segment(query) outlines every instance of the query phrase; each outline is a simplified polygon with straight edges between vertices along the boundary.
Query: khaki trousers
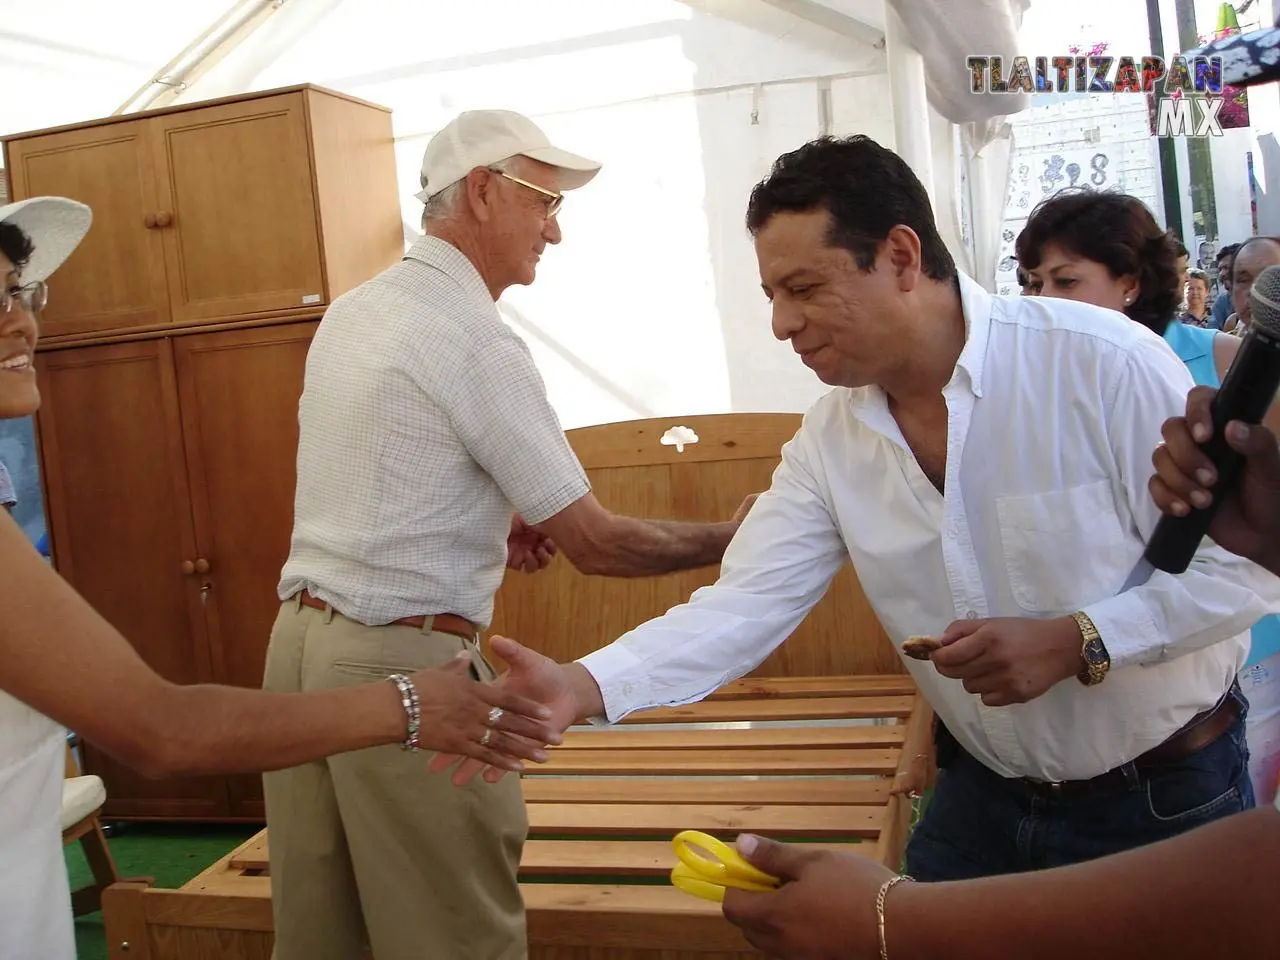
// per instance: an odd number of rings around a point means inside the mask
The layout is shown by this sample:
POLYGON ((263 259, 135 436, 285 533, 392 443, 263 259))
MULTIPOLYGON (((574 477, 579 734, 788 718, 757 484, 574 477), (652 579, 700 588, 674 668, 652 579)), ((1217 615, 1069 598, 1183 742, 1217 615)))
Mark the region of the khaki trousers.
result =
MULTIPOLYGON (((516 874, 528 827, 518 778, 508 775, 495 785, 477 780, 465 788, 454 787, 448 776, 428 772, 429 752, 408 753, 394 744, 347 753, 264 776, 277 960, 357 960, 371 951, 376 960, 523 960, 527 954, 524 912, 516 874)), ((331 611, 304 607, 296 599, 283 602, 270 638, 264 689, 281 692, 306 692, 383 679, 390 674, 441 665, 466 648, 473 652, 473 674, 487 681, 495 676, 474 642, 441 632, 398 625, 366 627, 331 611)))

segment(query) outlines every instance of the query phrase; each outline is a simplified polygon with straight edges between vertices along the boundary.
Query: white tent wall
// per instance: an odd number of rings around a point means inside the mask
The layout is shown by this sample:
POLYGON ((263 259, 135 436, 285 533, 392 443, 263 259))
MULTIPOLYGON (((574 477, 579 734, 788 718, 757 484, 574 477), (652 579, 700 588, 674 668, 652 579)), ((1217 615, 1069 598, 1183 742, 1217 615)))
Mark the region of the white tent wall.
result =
MULTIPOLYGON (((177 99, 190 101, 302 82, 316 83, 392 107, 406 239, 416 236, 421 206, 415 199, 421 153, 432 133, 463 109, 501 106, 533 116, 555 141, 604 162, 602 174, 570 198, 560 216, 565 241, 546 254, 535 286, 509 290, 501 302, 505 315, 530 345, 566 428, 627 418, 735 411, 802 411, 825 389, 773 335, 743 217, 749 192, 777 156, 820 134, 865 133, 894 148, 893 98, 881 48, 803 16, 818 9, 884 30, 883 0, 685 0, 467 0, 289 0, 177 99)), ((960 264, 990 286, 994 277, 968 249, 962 217, 972 186, 952 123, 931 111, 933 193, 945 238, 960 264)), ((72 115, 33 117, 28 127, 104 114, 118 107, 146 78, 131 77, 111 103, 85 103, 72 115)), ((230 0, 221 0, 166 44, 147 44, 164 63, 222 12, 230 0)), ((999 6, 1006 22, 1022 0, 981 0, 982 15, 999 6)), ((963 55, 948 50, 945 65, 963 81, 963 55)), ((122 36, 119 49, 140 48, 122 36)))

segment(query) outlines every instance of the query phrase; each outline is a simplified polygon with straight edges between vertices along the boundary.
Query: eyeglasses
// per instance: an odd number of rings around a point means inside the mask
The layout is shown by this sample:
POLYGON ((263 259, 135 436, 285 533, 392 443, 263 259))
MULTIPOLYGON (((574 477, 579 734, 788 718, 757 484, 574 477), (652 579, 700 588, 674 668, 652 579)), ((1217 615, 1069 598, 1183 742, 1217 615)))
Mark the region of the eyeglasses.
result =
POLYGON ((28 313, 38 313, 47 305, 48 297, 48 287, 44 281, 36 281, 16 288, 8 288, 0 289, 0 313, 9 313, 16 299, 28 313))
POLYGON ((564 199, 563 194, 549 190, 509 174, 504 171, 489 169, 493 172, 504 178, 533 190, 550 200, 546 215, 548 219, 556 215, 561 207, 564 199))

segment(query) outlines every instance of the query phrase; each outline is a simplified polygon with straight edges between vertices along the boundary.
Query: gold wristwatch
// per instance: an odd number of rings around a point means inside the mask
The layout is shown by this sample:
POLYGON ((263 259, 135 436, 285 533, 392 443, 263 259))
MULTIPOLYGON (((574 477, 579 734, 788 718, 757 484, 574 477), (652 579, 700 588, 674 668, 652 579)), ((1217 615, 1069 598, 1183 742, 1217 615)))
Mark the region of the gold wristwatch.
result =
POLYGON ((1082 666, 1077 676, 1081 683, 1087 686, 1097 685, 1105 679, 1110 667, 1110 656, 1095 625, 1089 616, 1080 610, 1072 615, 1080 631, 1082 639, 1081 654, 1082 666))

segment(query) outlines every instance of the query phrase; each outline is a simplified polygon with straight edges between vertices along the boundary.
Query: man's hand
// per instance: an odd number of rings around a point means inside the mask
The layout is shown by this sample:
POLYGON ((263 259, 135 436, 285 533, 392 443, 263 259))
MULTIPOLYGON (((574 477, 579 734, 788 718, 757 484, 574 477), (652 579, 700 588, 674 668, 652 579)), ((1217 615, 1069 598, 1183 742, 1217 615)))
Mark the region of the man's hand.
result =
POLYGON ((744 521, 748 513, 760 494, 754 493, 747 496, 736 510, 731 519, 732 524, 740 525, 744 521))
POLYGON ((781 960, 868 960, 879 956, 875 900, 879 887, 894 874, 870 857, 826 851, 744 835, 738 839, 737 850, 756 867, 785 881, 777 892, 755 893, 728 888, 723 904, 724 917, 740 928, 748 941, 767 956, 781 960))
POLYGON ((929 657, 941 675, 963 681, 966 692, 979 695, 986 706, 1002 706, 1034 700, 1060 681, 1077 676, 1082 665, 1082 636, 1073 617, 1052 619, 1005 618, 954 621, 939 637, 944 646, 929 657))
MULTIPOLYGON (((1226 427, 1227 443, 1246 459, 1238 487, 1226 495, 1207 530, 1210 537, 1224 549, 1253 560, 1280 576, 1280 455, 1275 434, 1263 426, 1231 422, 1226 427)), ((1168 419, 1162 427, 1164 441, 1152 454, 1156 473, 1149 482, 1149 490, 1157 505, 1166 513, 1176 516, 1187 516, 1191 507, 1204 508, 1212 501, 1211 489, 1219 480, 1211 460, 1196 446, 1212 437, 1213 426, 1209 408, 1216 390, 1197 386, 1188 396, 1186 416, 1168 419)))
MULTIPOLYGON (((492 651, 509 664, 510 669, 495 681, 495 685, 507 693, 518 695, 522 700, 543 705, 549 710, 549 715, 542 719, 546 727, 560 734, 577 719, 578 702, 564 667, 554 661, 508 638, 496 636, 492 638, 492 651)), ((455 753, 439 753, 428 763, 432 772, 442 772, 462 759, 452 778, 455 785, 463 785, 483 770, 485 781, 496 782, 505 771, 471 758, 463 758, 455 753)))
POLYGON ((557 553, 556 544, 547 536, 526 523, 520 515, 513 515, 511 527, 507 543, 507 567, 530 574, 546 568, 557 553))

